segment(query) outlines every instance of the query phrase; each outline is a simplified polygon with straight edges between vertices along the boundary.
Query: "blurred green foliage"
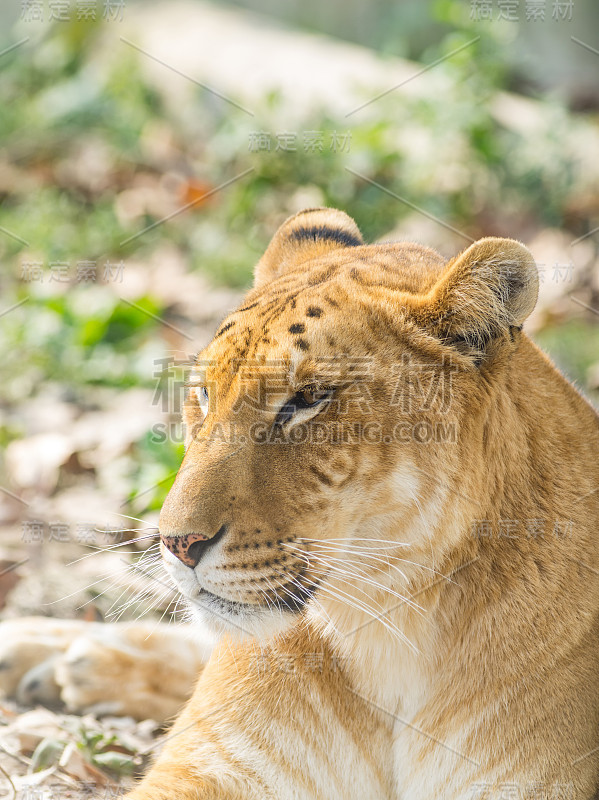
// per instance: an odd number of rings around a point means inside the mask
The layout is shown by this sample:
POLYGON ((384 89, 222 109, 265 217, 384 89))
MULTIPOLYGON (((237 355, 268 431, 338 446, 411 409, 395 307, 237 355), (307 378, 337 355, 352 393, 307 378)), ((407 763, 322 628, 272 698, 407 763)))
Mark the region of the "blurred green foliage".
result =
POLYGON ((44 298, 35 295, 27 299, 27 304, 0 319, 0 330, 3 340, 10 343, 6 356, 5 366, 12 375, 19 375, 19 382, 15 384, 16 394, 11 394, 11 382, 3 387, 3 398, 16 402, 23 396, 24 381, 32 393, 45 381, 59 382, 70 388, 74 400, 79 387, 98 385, 121 387, 135 386, 140 384, 151 385, 151 375, 148 370, 151 363, 150 352, 144 353, 145 345, 156 331, 157 323, 150 314, 155 314, 159 309, 155 301, 146 297, 138 298, 134 306, 122 302, 114 293, 103 287, 80 287, 63 294, 44 298))
POLYGON ((599 398, 599 369, 594 380, 594 391, 589 391, 590 370, 598 367, 599 341, 599 326, 583 319, 570 319, 558 325, 549 325, 537 333, 535 338, 540 347, 551 354, 553 360, 556 364, 576 385, 590 396, 596 403, 599 398))
MULTIPOLYGON (((315 189, 324 203, 339 206, 355 217, 368 239, 386 234, 410 209, 346 170, 353 169, 468 232, 475 230, 483 206, 509 207, 515 219, 524 210, 540 224, 562 224, 564 203, 575 179, 576 159, 564 145, 572 119, 556 105, 543 137, 532 140, 504 128, 491 114, 491 99, 502 83, 500 32, 478 26, 475 38, 464 14, 456 21, 456 3, 439 2, 439 14, 461 25, 426 60, 440 58, 465 45, 469 45, 434 69, 434 91, 427 96, 390 95, 376 102, 376 112, 339 121, 318 108, 303 124, 294 152, 278 149, 273 138, 270 149, 251 152, 251 136, 262 130, 273 136, 280 128, 280 97, 270 96, 252 118, 198 87, 194 107, 176 115, 162 96, 144 80, 137 53, 123 45, 117 57, 102 55, 101 24, 85 21, 57 24, 28 59, 16 50, 4 70, 0 98, 5 111, 0 119, 4 158, 29 174, 37 184, 34 198, 19 185, 2 197, 2 226, 30 243, 25 252, 41 253, 47 261, 81 256, 89 259, 142 257, 164 239, 177 243, 193 262, 222 282, 247 285, 254 260, 271 236, 271 219, 287 212, 291 199, 302 186, 315 189), (124 228, 114 207, 117 199, 141 174, 158 182, 167 173, 176 172, 180 178, 198 178, 213 188, 251 167, 254 171, 245 179, 216 193, 211 199, 124 244, 129 237, 159 221, 150 212, 124 228), (86 176, 69 174, 65 166, 82 145, 101 142, 109 180, 84 185, 86 176), (151 159, 144 141, 155 122, 166 125, 174 140, 168 157, 151 159), (329 144, 334 131, 352 137, 347 152, 335 152, 329 144), (325 141, 310 150, 302 146, 301 133, 323 131, 325 141)), ((13 260, 23 254, 23 244, 7 236, 1 243, 3 257, 13 260)))
POLYGON ((149 432, 136 443, 133 454, 133 467, 131 476, 134 488, 127 499, 132 508, 139 512, 156 511, 160 509, 169 491, 182 460, 184 453, 184 444, 162 436, 160 432, 155 431, 149 432))

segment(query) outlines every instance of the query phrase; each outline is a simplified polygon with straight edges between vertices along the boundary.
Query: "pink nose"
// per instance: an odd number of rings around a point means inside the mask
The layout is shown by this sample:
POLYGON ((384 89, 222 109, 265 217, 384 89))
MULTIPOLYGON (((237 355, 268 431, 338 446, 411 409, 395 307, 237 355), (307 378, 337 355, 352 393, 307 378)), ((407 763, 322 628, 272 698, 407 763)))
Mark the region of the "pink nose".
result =
POLYGON ((209 541, 209 538, 202 534, 196 533, 190 533, 177 536, 169 536, 161 535, 161 540, 165 547, 184 564, 193 568, 198 564, 204 548, 197 543, 209 541))

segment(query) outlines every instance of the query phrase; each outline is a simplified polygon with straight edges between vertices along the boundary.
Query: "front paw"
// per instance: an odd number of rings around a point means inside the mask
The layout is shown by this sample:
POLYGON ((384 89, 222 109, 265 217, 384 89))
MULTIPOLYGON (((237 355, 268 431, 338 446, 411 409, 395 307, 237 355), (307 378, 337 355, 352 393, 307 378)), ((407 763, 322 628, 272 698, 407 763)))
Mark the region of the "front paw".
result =
POLYGON ((69 711, 80 714, 87 713, 130 716, 137 720, 150 718, 162 723, 174 717, 191 694, 196 679, 202 668, 207 656, 206 650, 189 641, 184 630, 174 629, 167 632, 155 625, 138 625, 96 625, 73 642, 66 653, 55 664, 55 678, 60 690, 62 699, 69 711))
POLYGON ((64 654, 73 641, 81 634, 86 623, 68 620, 57 620, 40 617, 33 617, 5 621, 0 624, 0 696, 13 697, 26 704, 40 703, 46 705, 54 705, 60 701, 60 689, 54 677, 54 669, 57 659, 64 654))

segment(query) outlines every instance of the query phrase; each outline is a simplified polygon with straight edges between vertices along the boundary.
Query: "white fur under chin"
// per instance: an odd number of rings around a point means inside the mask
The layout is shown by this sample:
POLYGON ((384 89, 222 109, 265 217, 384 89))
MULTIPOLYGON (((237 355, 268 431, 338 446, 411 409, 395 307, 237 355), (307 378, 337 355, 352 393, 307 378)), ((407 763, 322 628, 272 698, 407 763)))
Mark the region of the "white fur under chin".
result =
POLYGON ((200 634, 208 633, 215 642, 226 635, 238 641, 253 639, 265 641, 273 638, 289 629, 296 618, 295 614, 277 609, 249 608, 241 606, 233 611, 225 611, 218 602, 211 599, 203 600, 200 595, 197 599, 186 598, 187 613, 186 620, 196 628, 200 634))

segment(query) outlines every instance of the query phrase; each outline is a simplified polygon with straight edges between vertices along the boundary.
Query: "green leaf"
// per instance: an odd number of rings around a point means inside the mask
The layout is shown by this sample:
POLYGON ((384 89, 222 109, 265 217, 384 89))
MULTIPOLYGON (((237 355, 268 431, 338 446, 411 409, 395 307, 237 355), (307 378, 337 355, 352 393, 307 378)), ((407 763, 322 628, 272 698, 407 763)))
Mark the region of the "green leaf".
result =
POLYGON ((93 756, 92 760, 97 766, 108 769, 120 775, 127 775, 132 774, 136 766, 133 758, 115 751, 107 751, 93 756))
POLYGON ((43 739, 36 747, 31 758, 31 765, 33 772, 37 772, 55 764, 58 762, 66 745, 65 741, 54 739, 48 737, 43 739))

